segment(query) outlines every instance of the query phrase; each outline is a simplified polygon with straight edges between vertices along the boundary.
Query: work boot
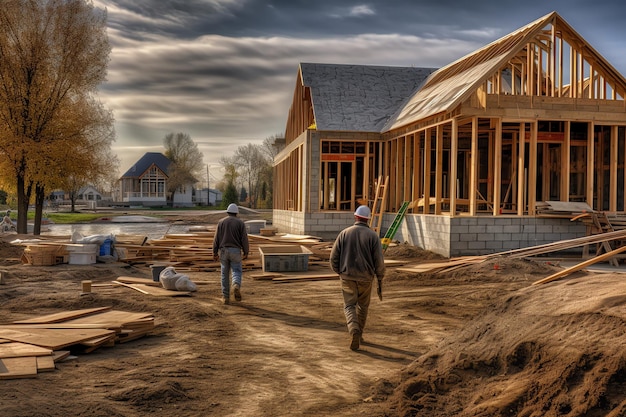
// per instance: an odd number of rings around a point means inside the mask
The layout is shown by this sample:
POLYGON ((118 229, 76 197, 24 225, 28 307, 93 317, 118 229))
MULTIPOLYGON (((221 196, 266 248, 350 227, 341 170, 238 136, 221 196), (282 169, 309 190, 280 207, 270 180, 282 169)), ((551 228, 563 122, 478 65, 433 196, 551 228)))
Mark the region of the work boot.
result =
POLYGON ((230 302, 229 298, 225 297, 222 297, 222 303, 225 305, 229 305, 230 303, 230 302))
POLYGON ((355 351, 359 349, 360 345, 361 334, 357 332, 356 332, 352 334, 352 340, 350 345, 350 349, 354 351, 355 351))
POLYGON ((241 298, 240 286, 237 284, 235 284, 233 289, 234 295, 234 297, 236 301, 241 301, 242 297, 241 298))

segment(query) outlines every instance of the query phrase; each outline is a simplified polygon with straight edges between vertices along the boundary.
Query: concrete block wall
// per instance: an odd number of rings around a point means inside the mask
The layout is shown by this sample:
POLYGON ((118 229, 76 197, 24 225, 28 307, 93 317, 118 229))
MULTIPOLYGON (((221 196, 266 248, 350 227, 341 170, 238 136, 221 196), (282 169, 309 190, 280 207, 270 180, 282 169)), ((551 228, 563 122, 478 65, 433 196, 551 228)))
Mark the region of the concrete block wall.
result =
POLYGON ((280 233, 289 233, 314 236, 319 237, 325 240, 334 240, 340 231, 354 223, 354 216, 352 213, 332 212, 303 213, 294 211, 274 210, 272 218, 272 224, 280 233))
MULTIPOLYGON (((585 236, 586 232, 585 227, 582 223, 573 223, 568 219, 508 216, 462 217, 453 217, 426 215, 407 215, 397 233, 394 240, 411 244, 448 257, 491 254, 521 248, 545 244, 585 236)), ((390 214, 384 216, 384 227, 388 227, 393 221, 394 216, 390 214)))

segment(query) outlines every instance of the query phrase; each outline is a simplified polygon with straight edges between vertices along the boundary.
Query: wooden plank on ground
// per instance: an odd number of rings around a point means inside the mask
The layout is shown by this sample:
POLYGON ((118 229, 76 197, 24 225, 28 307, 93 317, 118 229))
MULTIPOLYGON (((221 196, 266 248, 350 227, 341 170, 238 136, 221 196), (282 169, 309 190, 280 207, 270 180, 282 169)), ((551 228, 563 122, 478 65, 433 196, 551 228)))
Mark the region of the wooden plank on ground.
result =
POLYGON ((16 342, 0 344, 0 358, 24 357, 33 356, 43 356, 52 354, 52 350, 38 346, 35 346, 31 344, 16 342))
POLYGON ((38 373, 39 372, 46 372, 53 371, 57 368, 55 366, 54 357, 51 355, 47 356, 38 356, 36 359, 36 364, 38 373))
POLYGON ((109 310, 113 307, 108 307, 103 307, 69 311, 65 311, 37 317, 29 319, 17 321, 12 323, 19 324, 28 324, 51 323, 62 322, 67 320, 109 310))
POLYGON ((151 279, 136 277, 122 276, 118 276, 120 277, 117 277, 116 281, 128 284, 144 284, 149 286, 153 286, 160 287, 163 285, 158 281, 155 281, 151 279))
POLYGON ((582 269, 590 265, 609 259, 618 254, 626 251, 626 245, 588 260, 573 266, 565 269, 547 277, 533 283, 532 285, 537 285, 546 283, 551 282, 565 276, 582 269))
POLYGON ((324 274, 316 273, 318 274, 286 275, 279 277, 272 278, 272 281, 277 282, 282 282, 307 281, 332 280, 338 280, 339 276, 335 273, 324 274))
POLYGON ((32 356, 33 357, 8 358, 0 359, 0 379, 32 378, 37 376, 37 362, 36 357, 32 356))
POLYGON ((67 321, 63 324, 93 324, 103 326, 100 328, 107 328, 107 326, 120 327, 127 323, 129 323, 148 318, 153 318, 153 314, 144 312, 130 312, 118 310, 109 310, 101 313, 86 317, 79 318, 67 321))
POLYGON ((188 296, 192 293, 188 291, 181 291, 167 290, 161 287, 156 287, 150 286, 143 284, 126 284, 120 282, 119 284, 138 291, 144 294, 155 296, 166 296, 170 297, 181 296, 188 296))
POLYGON ((62 350, 58 351, 53 351, 53 354, 52 354, 54 362, 58 362, 61 361, 69 356, 71 352, 68 350, 62 350))
POLYGON ((10 329, 0 329, 0 337, 19 342, 31 344, 54 350, 59 350, 72 345, 77 344, 83 341, 105 336, 114 332, 114 331, 102 329, 35 329, 22 329, 18 330, 10 329))

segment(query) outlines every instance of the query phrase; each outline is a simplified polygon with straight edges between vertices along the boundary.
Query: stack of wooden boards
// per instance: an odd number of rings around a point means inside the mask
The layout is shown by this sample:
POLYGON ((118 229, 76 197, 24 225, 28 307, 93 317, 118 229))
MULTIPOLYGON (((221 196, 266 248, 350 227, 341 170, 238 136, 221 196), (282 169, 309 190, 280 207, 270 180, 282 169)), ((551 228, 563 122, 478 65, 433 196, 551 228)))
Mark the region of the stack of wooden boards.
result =
POLYGON ((124 343, 144 336, 154 328, 154 316, 150 313, 137 313, 115 310, 110 307, 94 308, 62 312, 13 322, 14 323, 0 325, 0 379, 7 379, 37 377, 38 372, 51 371, 55 369, 55 362, 65 359, 71 352, 80 353, 89 353, 101 347, 111 347, 118 343, 124 343))
MULTIPOLYGON (((214 236, 214 231, 181 234, 167 234, 159 239, 144 239, 116 237, 115 247, 125 253, 120 261, 132 264, 140 264, 165 263, 176 268, 177 271, 214 271, 219 269, 220 265, 219 261, 214 261, 212 248, 214 236)), ((330 253, 329 243, 321 242, 320 238, 309 236, 283 234, 272 236, 264 236, 249 234, 250 249, 248 258, 242 262, 244 269, 249 270, 261 267, 259 247, 265 245, 283 245, 287 246, 300 245, 307 247, 313 254, 309 259, 312 263, 321 260, 328 260, 330 253)))

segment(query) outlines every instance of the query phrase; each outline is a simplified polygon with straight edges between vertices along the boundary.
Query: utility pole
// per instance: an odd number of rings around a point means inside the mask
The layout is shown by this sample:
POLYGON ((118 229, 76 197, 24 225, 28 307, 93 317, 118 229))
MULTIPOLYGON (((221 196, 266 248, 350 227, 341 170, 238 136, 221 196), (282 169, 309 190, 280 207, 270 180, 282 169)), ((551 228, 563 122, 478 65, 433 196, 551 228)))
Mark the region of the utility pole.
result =
POLYGON ((206 165, 207 173, 207 207, 211 206, 210 205, 210 185, 209 168, 209 164, 206 165))

